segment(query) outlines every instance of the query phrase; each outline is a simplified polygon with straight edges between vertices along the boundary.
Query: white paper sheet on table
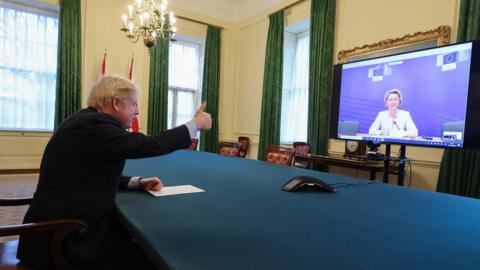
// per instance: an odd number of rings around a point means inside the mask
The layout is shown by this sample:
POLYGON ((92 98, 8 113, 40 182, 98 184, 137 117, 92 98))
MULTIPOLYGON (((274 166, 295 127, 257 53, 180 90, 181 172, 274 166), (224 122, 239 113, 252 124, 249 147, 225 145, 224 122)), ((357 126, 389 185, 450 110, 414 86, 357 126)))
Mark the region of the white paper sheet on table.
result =
POLYGON ((182 194, 204 192, 204 190, 198 188, 191 185, 181 185, 179 186, 172 186, 164 187, 159 191, 149 191, 152 195, 157 196, 164 196, 182 194))

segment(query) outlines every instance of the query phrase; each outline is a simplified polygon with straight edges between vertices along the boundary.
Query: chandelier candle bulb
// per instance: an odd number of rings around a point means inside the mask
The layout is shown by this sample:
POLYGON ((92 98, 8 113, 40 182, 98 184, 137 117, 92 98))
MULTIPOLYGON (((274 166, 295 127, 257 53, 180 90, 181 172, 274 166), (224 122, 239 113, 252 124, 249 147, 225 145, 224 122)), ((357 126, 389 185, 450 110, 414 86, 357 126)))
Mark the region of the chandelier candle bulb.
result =
POLYGON ((133 35, 133 23, 130 22, 129 25, 129 29, 130 35, 133 35))
POLYGON ((123 21, 123 29, 126 29, 127 27, 127 15, 124 14, 122 17, 123 21))
POLYGON ((176 21, 174 14, 167 11, 167 1, 153 0, 141 1, 143 0, 135 0, 133 5, 128 5, 128 16, 122 16, 123 22, 123 28, 120 30, 124 32, 126 36, 132 43, 136 43, 139 39, 143 39, 144 43, 149 49, 156 46, 158 39, 169 39, 174 40, 176 29, 174 25, 176 21))
POLYGON ((129 17, 130 18, 132 18, 133 8, 133 6, 132 5, 128 5, 129 17))

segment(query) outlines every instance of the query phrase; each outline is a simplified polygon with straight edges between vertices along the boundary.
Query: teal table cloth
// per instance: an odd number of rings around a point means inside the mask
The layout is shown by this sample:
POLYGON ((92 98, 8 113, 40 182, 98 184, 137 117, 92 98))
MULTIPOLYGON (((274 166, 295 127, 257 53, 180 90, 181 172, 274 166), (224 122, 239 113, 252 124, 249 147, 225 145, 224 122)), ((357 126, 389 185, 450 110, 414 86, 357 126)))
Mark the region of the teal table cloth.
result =
POLYGON ((166 186, 192 185, 206 192, 159 197, 155 197, 144 191, 123 191, 118 194, 116 200, 117 215, 152 261, 158 268, 223 270, 234 269, 366 269, 422 269, 480 269, 480 201, 476 199, 412 189, 344 176, 272 164, 259 161, 195 151, 180 150, 165 156, 127 161, 123 174, 147 177, 158 176, 166 186), (307 175, 322 179, 337 189, 338 193, 312 192, 285 192, 280 189, 289 179, 299 175, 307 175))

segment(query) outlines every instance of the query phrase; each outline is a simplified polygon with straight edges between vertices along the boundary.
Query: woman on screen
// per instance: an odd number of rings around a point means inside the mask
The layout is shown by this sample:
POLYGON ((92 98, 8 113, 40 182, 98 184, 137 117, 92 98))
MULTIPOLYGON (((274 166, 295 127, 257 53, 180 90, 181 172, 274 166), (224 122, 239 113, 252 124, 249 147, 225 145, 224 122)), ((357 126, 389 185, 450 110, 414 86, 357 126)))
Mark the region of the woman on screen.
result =
POLYGON ((402 95, 399 89, 391 89, 385 93, 384 100, 386 107, 389 109, 384 111, 379 112, 375 120, 369 129, 369 134, 376 135, 381 135, 397 137, 405 137, 418 136, 418 130, 411 117, 409 111, 400 110, 399 106, 402 102, 402 95))

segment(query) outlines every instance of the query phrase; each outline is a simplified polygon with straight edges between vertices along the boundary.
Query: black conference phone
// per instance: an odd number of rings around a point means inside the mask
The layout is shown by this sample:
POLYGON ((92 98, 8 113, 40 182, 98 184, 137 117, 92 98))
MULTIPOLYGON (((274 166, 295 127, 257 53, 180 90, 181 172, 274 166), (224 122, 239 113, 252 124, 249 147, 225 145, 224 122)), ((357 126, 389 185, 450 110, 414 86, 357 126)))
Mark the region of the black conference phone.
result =
POLYGON ((291 179, 285 184, 283 185, 282 190, 285 191, 289 192, 302 191, 315 191, 332 192, 332 193, 337 191, 331 186, 323 181, 310 176, 296 176, 291 179))

